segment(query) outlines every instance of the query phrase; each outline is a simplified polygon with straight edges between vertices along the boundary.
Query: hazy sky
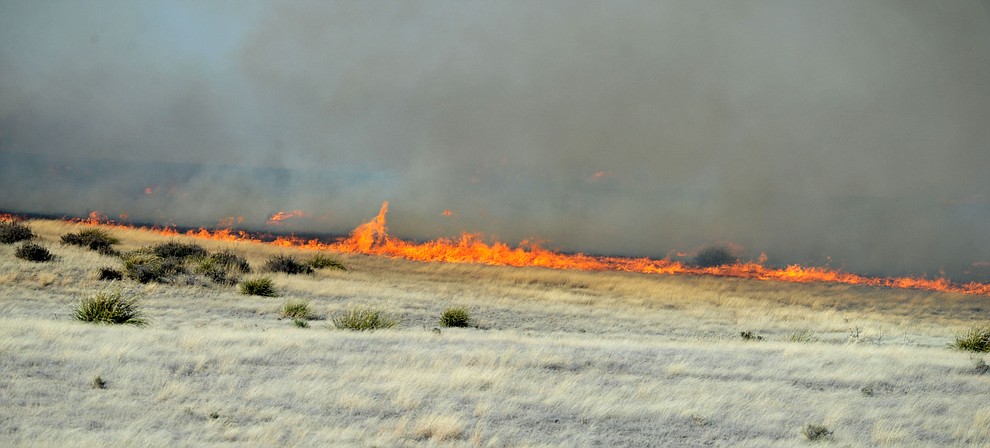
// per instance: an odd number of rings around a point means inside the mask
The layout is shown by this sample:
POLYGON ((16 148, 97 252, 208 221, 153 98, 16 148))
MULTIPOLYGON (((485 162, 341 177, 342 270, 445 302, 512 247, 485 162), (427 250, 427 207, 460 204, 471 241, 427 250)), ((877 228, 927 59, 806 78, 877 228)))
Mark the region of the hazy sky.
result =
POLYGON ((774 263, 822 263, 866 273, 950 273, 958 276, 990 256, 990 6, 980 1, 469 1, 204 1, 0 1, 0 157, 5 155, 0 208, 65 213, 98 210, 198 226, 238 213, 257 226, 274 211, 300 208, 319 218, 299 222, 295 230, 343 232, 374 215, 383 199, 391 201, 390 227, 395 234, 418 239, 478 230, 511 242, 533 237, 563 250, 658 256, 723 243, 738 244, 747 259, 765 250, 774 263), (112 170, 104 161, 133 162, 112 170))

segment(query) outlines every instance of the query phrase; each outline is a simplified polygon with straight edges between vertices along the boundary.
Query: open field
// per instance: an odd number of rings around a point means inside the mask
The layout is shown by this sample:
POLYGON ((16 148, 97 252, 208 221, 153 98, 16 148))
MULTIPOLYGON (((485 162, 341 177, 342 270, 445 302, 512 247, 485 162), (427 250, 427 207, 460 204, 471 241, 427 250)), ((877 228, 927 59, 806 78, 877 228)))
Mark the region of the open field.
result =
MULTIPOLYGON (((313 275, 272 274, 279 297, 244 296, 236 288, 190 278, 175 284, 98 281, 94 270, 105 265, 120 268, 120 259, 58 242, 60 235, 86 227, 55 221, 32 221, 29 226, 58 258, 45 264, 14 258, 15 245, 0 245, 0 446, 722 446, 785 447, 813 445, 801 430, 811 423, 833 431, 823 446, 990 446, 990 374, 976 366, 990 357, 950 349, 947 345, 973 325, 988 322, 989 297, 842 285, 787 284, 752 280, 420 263, 356 255, 336 255, 350 270, 319 270, 313 275), (96 325, 74 321, 71 311, 80 299, 115 288, 137 297, 151 324, 145 327, 96 325), (328 318, 357 305, 380 308, 403 320, 397 328, 364 333, 331 328, 328 318), (441 312, 454 305, 467 307, 478 326, 433 331, 441 312), (283 303, 306 300, 320 317, 304 329, 279 316, 283 303), (743 340, 743 331, 763 340, 743 340), (96 376, 106 383, 94 388, 96 376)), ((256 270, 274 254, 312 255, 296 249, 175 237, 213 250, 231 249, 245 256, 256 270)), ((168 238, 138 230, 112 229, 126 251, 164 241, 168 238)))

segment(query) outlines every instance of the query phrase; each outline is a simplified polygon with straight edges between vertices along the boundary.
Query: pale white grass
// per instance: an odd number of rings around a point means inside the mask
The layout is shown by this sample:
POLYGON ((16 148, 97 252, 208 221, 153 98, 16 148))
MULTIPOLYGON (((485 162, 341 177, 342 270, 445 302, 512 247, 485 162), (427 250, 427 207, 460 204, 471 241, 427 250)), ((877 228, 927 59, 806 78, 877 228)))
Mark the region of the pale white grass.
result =
MULTIPOLYGON (((69 309, 78 299, 109 287, 91 276, 91 269, 115 260, 75 247, 53 246, 62 259, 44 269, 15 259, 0 245, 0 445, 19 446, 713 446, 790 447, 807 443, 800 431, 808 423, 823 424, 834 432, 834 446, 988 446, 990 440, 990 375, 975 373, 971 356, 945 347, 979 315, 980 298, 941 294, 828 285, 786 285, 754 281, 427 264, 343 255, 352 270, 319 272, 312 276, 273 275, 282 298, 244 297, 232 287, 117 283, 124 293, 138 295, 152 325, 144 328, 94 325, 71 321, 69 309), (277 317, 285 300, 305 300, 321 315, 359 304, 383 308, 404 318, 401 328, 370 333, 332 331, 319 324, 302 331, 277 317), (440 336, 429 332, 443 308, 467 305, 484 328, 445 328, 440 336), (810 331, 816 342, 787 342, 789 334, 810 331), (766 338, 760 342, 743 341, 738 334, 747 329, 766 338), (91 387, 95 375, 107 382, 104 389, 91 387)), ((253 263, 286 249, 219 242, 215 246, 248 254, 253 263)), ((163 239, 130 230, 113 231, 133 248, 163 239)), ((67 225, 47 222, 32 227, 44 241, 54 241, 67 225)))

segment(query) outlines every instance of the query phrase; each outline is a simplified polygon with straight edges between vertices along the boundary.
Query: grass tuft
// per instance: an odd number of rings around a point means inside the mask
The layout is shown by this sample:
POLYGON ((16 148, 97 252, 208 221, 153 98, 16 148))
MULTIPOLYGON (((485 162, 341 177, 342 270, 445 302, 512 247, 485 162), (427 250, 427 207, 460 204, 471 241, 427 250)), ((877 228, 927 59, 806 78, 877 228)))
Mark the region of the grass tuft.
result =
POLYGON ((0 243, 5 244, 12 244, 18 242, 32 239, 35 236, 28 226, 14 221, 0 221, 0 243))
POLYGON ((801 330, 790 334, 787 338, 787 342, 791 342, 806 343, 815 342, 816 340, 813 333, 809 330, 801 330))
POLYGON ((339 329, 346 329, 358 331, 367 331, 379 329, 386 329, 395 327, 400 323, 399 319, 386 314, 380 310, 369 307, 355 307, 334 316, 331 320, 333 327, 339 329))
POLYGON ((241 283, 240 288, 240 293, 247 295, 253 295, 267 297, 277 297, 277 293, 275 289, 273 281, 268 277, 255 277, 257 278, 248 279, 241 283))
POLYGON ((90 298, 81 300, 73 312, 74 317, 78 320, 86 322, 112 324, 126 324, 138 326, 146 325, 147 321, 138 307, 138 301, 136 297, 124 297, 120 290, 101 292, 90 298))
POLYGON ((265 271, 276 273, 297 274, 313 274, 313 268, 309 265, 301 262, 289 255, 280 254, 272 257, 265 263, 265 271))
POLYGON ((120 240, 103 229, 87 228, 74 233, 68 233, 61 236, 62 243, 84 247, 106 254, 113 254, 113 245, 119 244, 120 240))
POLYGON ((464 307, 450 307, 444 310, 439 319, 439 325, 442 327, 468 327, 471 323, 471 318, 468 310, 464 307))
POLYGON ((953 347, 960 350, 976 352, 990 352, 990 325, 974 326, 964 335, 956 337, 953 347))
POLYGON ((307 264, 314 269, 327 269, 325 268, 336 269, 346 271, 347 267, 340 261, 328 255, 322 253, 318 253, 306 262, 307 264))
POLYGON ((15 252, 15 256, 28 261, 37 262, 44 262, 51 261, 55 257, 44 247, 34 243, 27 242, 18 247, 15 252))
POLYGON ((302 301, 289 301, 283 305, 280 316, 282 318, 291 318, 297 320, 311 320, 315 318, 315 314, 310 310, 308 302, 302 301))

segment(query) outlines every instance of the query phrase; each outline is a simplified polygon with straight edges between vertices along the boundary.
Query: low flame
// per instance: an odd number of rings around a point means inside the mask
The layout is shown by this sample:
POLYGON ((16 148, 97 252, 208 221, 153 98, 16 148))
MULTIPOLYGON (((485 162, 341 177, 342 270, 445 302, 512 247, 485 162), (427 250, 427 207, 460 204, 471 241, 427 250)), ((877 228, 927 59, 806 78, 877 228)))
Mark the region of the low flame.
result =
MULTIPOLYGON (((681 274, 744 278, 799 283, 823 282, 948 292, 990 296, 990 284, 977 282, 955 283, 944 277, 932 279, 917 277, 869 277, 825 267, 808 267, 793 265, 782 268, 764 266, 766 255, 762 253, 758 260, 706 268, 691 266, 679 261, 667 259, 633 258, 560 253, 544 248, 538 242, 524 241, 514 248, 497 241, 487 243, 482 235, 464 232, 458 239, 440 238, 422 243, 406 241, 389 235, 386 222, 388 204, 386 200, 375 218, 355 228, 348 237, 334 242, 325 242, 315 239, 307 240, 293 236, 280 236, 271 241, 263 241, 259 235, 228 228, 210 230, 203 228, 183 232, 187 236, 215 240, 263 243, 286 247, 394 257, 426 262, 472 263, 505 266, 529 266, 556 269, 633 272, 648 274, 681 274)), ((129 225, 116 223, 98 212, 94 212, 87 218, 75 222, 134 228, 129 225)), ((143 229, 169 236, 181 234, 174 228, 166 226, 143 229)))

